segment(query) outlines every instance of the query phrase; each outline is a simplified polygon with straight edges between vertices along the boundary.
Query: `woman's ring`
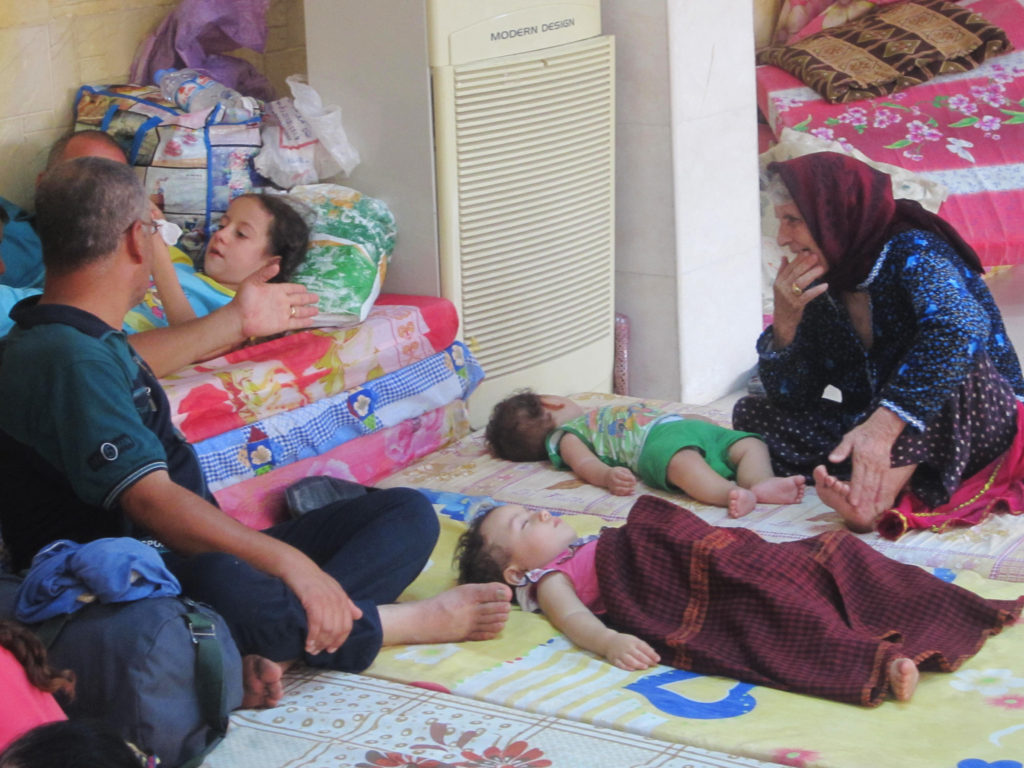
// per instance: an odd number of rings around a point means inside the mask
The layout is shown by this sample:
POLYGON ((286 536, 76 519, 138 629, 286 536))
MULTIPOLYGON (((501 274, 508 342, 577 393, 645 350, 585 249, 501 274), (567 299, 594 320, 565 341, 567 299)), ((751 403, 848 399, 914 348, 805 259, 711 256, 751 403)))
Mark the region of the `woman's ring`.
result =
POLYGON ((296 310, 295 306, 291 306, 290 309, 290 317, 294 318, 296 314, 296 310))
POLYGON ((803 290, 798 284, 794 283, 791 288, 792 293, 796 296, 802 296, 803 290))

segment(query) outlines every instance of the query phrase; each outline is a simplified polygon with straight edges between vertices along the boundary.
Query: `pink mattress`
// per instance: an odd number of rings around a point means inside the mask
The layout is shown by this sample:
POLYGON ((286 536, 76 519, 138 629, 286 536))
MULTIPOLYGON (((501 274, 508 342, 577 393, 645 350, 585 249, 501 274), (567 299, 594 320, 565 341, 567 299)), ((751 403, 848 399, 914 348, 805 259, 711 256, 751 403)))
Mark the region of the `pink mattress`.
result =
POLYGON ((467 435, 470 431, 467 407, 461 398, 418 417, 407 419, 396 425, 346 442, 320 455, 298 461, 216 491, 215 495, 221 508, 231 516, 253 528, 262 529, 286 519, 284 496, 285 488, 306 476, 326 475, 370 485, 423 457, 467 435))
POLYGON ((382 294, 365 322, 353 327, 313 329, 264 342, 182 370, 162 380, 171 403, 173 421, 190 442, 198 442, 282 412, 290 411, 335 395, 429 357, 451 345, 458 331, 458 318, 453 304, 444 298, 382 294))
POLYGON ((1024 262, 1024 185, 1024 0, 980 0, 965 4, 1005 30, 1017 50, 990 60, 972 72, 942 77, 889 96, 843 104, 830 104, 796 78, 773 66, 757 67, 758 105, 777 137, 785 127, 808 132, 856 148, 875 161, 894 164, 946 185, 950 194, 939 211, 975 248, 987 267, 1024 262))

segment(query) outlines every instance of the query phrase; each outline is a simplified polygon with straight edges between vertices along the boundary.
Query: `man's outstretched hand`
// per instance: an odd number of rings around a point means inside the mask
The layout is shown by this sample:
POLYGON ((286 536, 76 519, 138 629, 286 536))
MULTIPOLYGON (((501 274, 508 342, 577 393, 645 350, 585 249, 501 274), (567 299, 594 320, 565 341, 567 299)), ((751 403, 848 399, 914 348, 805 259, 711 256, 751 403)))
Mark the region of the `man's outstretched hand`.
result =
POLYGON ((256 271, 241 283, 235 297, 227 306, 237 313, 241 336, 244 339, 269 336, 288 331, 299 330, 313 326, 313 317, 319 313, 316 307, 318 296, 308 291, 304 286, 294 283, 272 283, 268 282, 279 270, 278 263, 272 263, 256 271))

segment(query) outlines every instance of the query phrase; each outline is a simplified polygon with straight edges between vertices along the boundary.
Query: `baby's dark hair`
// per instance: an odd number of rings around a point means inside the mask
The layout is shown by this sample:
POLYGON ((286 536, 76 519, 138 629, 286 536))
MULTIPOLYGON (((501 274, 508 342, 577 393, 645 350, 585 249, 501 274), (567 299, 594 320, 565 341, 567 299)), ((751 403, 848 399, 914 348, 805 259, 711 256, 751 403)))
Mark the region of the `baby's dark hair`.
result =
POLYGON ((466 531, 461 534, 456 544, 453 560, 458 572, 458 580, 460 584, 475 583, 505 582, 503 572, 509 561, 509 555, 503 547, 487 542, 480 530, 483 521, 491 510, 478 514, 471 522, 466 531))
POLYGON ((513 461, 541 461, 547 458, 545 440, 555 427, 553 418, 543 406, 540 395, 526 388, 500 402, 495 406, 485 430, 485 437, 495 455, 500 458, 513 461))
POLYGON ((309 245, 310 228, 306 221, 293 204, 288 201, 285 195, 252 193, 239 196, 251 198, 259 202, 272 218, 268 233, 271 252, 280 258, 279 271, 269 282, 288 282, 305 257, 309 245))

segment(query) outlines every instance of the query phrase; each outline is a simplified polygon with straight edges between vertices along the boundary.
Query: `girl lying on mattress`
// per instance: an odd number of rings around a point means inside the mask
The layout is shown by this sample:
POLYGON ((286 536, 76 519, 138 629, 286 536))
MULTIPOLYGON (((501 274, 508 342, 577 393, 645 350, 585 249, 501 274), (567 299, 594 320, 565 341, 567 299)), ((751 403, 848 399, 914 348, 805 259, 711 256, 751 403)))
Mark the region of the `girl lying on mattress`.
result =
POLYGON ((478 515, 458 542, 455 555, 461 583, 504 581, 515 588, 516 599, 525 610, 540 610, 573 642, 626 670, 642 670, 661 662, 683 669, 865 706, 877 706, 887 695, 908 702, 917 686, 919 669, 951 672, 979 650, 985 639, 1020 617, 1024 600, 988 600, 915 567, 888 559, 844 529, 786 543, 768 543, 747 529, 713 527, 686 509, 647 494, 638 499, 624 525, 581 539, 563 518, 513 505, 499 506, 478 515))
POLYGON ((178 323, 207 314, 229 302, 234 296, 240 283, 253 273, 275 262, 279 269, 269 282, 287 282, 304 257, 309 241, 309 226, 293 204, 282 195, 250 193, 233 199, 207 245, 201 272, 197 271, 189 257, 177 249, 158 248, 154 255, 153 276, 157 297, 150 291, 144 300, 131 311, 125 321, 126 327, 136 331, 178 323))

